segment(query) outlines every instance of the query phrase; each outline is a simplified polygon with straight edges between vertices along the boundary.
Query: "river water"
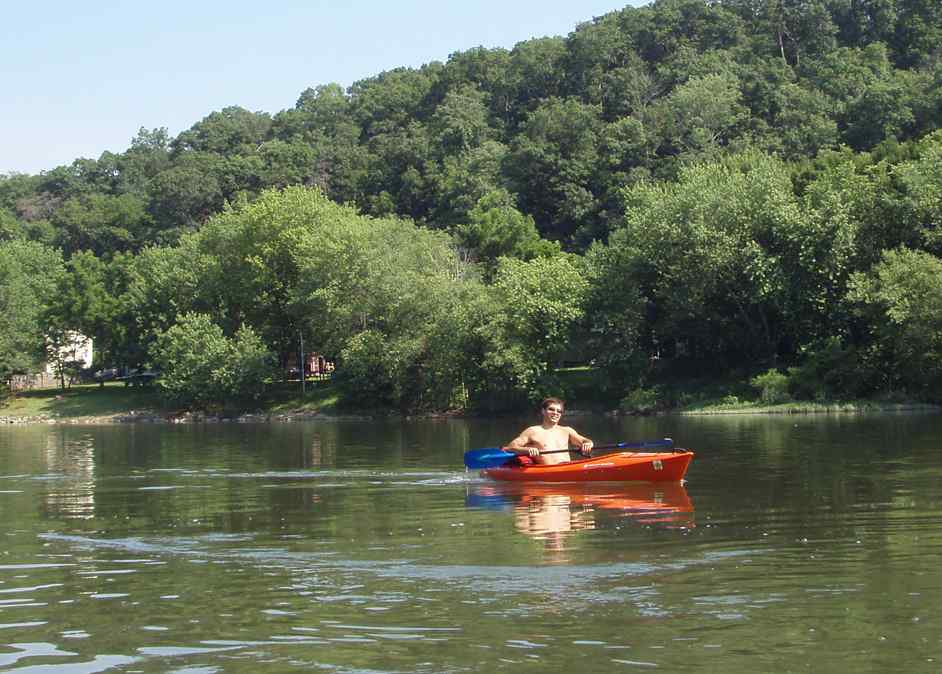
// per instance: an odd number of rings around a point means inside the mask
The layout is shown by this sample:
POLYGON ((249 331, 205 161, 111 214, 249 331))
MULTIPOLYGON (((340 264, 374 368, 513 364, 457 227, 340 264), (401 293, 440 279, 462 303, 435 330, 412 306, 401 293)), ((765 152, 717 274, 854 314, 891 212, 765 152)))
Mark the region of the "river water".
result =
POLYGON ((502 444, 529 419, 374 422, 314 422, 260 425, 13 426, 0 428, 0 671, 31 672, 520 672, 612 672, 657 669, 670 672, 937 672, 942 664, 942 416, 890 415, 674 417, 618 420, 589 416, 567 420, 599 443, 667 437, 697 452, 684 485, 506 488, 463 470, 463 451, 502 444))

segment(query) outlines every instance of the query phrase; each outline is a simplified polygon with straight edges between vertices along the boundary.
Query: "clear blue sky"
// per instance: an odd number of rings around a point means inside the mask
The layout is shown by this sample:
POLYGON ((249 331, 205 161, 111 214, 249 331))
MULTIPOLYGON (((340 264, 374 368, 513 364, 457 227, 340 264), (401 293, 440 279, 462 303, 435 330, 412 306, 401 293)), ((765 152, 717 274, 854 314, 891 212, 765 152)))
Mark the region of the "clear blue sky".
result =
POLYGON ((392 68, 446 60, 451 53, 479 46, 509 48, 528 38, 569 34, 580 23, 627 5, 642 5, 644 0, 282 0, 263 2, 205 0, 138 2, 131 0, 50 0, 5 3, 0 40, 0 172, 39 173, 81 157, 98 158, 103 151, 123 152, 139 129, 165 127, 173 137, 213 111, 231 105, 272 113, 293 107, 303 89, 334 81, 344 86, 392 68))

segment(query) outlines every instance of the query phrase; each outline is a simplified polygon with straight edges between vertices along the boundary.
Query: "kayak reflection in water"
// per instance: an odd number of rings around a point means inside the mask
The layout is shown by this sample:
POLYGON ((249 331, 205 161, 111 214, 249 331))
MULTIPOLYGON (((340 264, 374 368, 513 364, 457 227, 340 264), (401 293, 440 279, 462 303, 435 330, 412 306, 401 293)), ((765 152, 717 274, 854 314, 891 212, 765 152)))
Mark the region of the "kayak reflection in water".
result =
POLYGON ((515 529, 535 539, 546 541, 548 547, 563 549, 564 538, 578 531, 612 526, 629 521, 639 525, 671 529, 694 529, 694 508, 684 486, 679 483, 537 483, 507 482, 476 485, 469 493, 465 503, 471 507, 505 511, 512 510, 515 529))
POLYGON ((570 461, 567 450, 573 445, 585 456, 590 456, 593 445, 592 440, 581 435, 572 428, 560 425, 559 422, 564 411, 564 402, 558 398, 551 397, 544 400, 541 404, 542 424, 527 427, 503 449, 513 453, 524 459, 531 459, 534 463, 550 465, 570 461))
POLYGON ((571 498, 565 494, 544 494, 531 497, 525 496, 514 504, 514 523, 517 530, 537 540, 543 540, 547 551, 560 552, 566 550, 565 539, 574 532, 595 527, 594 513, 590 510, 574 504, 571 498))

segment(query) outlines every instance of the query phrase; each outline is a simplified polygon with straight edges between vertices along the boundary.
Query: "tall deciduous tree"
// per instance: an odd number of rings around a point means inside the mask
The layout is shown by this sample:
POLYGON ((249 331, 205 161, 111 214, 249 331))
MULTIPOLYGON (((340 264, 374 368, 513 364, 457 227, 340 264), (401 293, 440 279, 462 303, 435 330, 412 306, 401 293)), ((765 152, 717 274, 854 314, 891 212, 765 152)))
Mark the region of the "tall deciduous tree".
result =
POLYGON ((12 212, 5 209, 0 208, 0 241, 5 241, 22 236, 22 226, 12 212))
POLYGON ((46 307, 53 297, 62 271, 62 260, 59 252, 38 243, 18 239, 0 242, 0 382, 5 382, 12 374, 35 372, 45 356, 44 348, 48 326, 44 319, 46 307))
POLYGON ((465 85, 447 93, 443 101, 437 106, 432 118, 429 131, 435 140, 435 144, 440 152, 445 155, 466 152, 480 145, 495 134, 489 126, 487 95, 475 86, 465 85))
POLYGON ((496 141, 486 141, 480 146, 459 154, 444 157, 440 165, 436 165, 430 175, 431 187, 434 194, 435 207, 429 218, 431 225, 437 227, 448 227, 466 221, 471 210, 480 199, 490 192, 500 189, 503 183, 502 169, 508 150, 506 146, 496 141))
POLYGON ((56 228, 56 243, 68 257, 80 251, 90 251, 98 256, 110 256, 116 253, 137 250, 147 243, 152 231, 152 219, 146 211, 146 204, 140 197, 130 194, 112 196, 99 193, 93 193, 87 196, 68 199, 55 213, 51 222, 56 228))
POLYGON ((933 61, 938 55, 938 47, 942 42, 942 6, 933 0, 897 0, 897 15, 895 35, 892 42, 902 66, 911 66, 933 61))
POLYGON ((266 113, 249 111, 237 106, 232 106, 210 114, 176 137, 171 145, 174 153, 193 152, 206 152, 220 154, 250 154, 267 138, 271 125, 271 117, 266 113))
POLYGON ((881 261, 868 272, 855 275, 849 295, 871 337, 869 359, 871 372, 880 374, 877 384, 886 392, 900 389, 935 400, 942 400, 942 260, 928 253, 903 248, 885 252, 881 261))
POLYGON ((157 384, 162 395, 168 402, 205 408, 235 401, 259 398, 273 372, 273 357, 250 327, 241 329, 232 337, 227 337, 219 326, 213 323, 211 317, 197 313, 186 313, 175 324, 159 335, 151 351, 154 363, 161 373, 157 384))
POLYGON ((134 358, 136 346, 133 342, 135 317, 125 313, 125 300, 131 278, 131 269, 135 260, 134 255, 117 255, 109 260, 101 259, 88 250, 72 256, 66 263, 65 272, 59 279, 56 292, 49 304, 48 314, 51 320, 61 328, 62 332, 75 331, 93 340, 95 363, 102 366, 137 365, 141 363, 134 358))
MULTIPOLYGON (((753 153, 721 163, 685 168, 675 184, 641 184, 627 190, 625 224, 610 236, 610 253, 595 252, 596 276, 604 283, 636 285, 645 303, 646 334, 642 343, 651 346, 655 340, 668 352, 725 362, 771 358, 794 347, 808 326, 820 321, 833 292, 825 282, 829 277, 846 275, 847 246, 853 246, 839 220, 831 221, 802 208, 792 189, 790 176, 781 162, 753 153)), ((642 310, 636 292, 624 297, 624 310, 616 300, 600 303, 609 316, 600 316, 601 328, 633 323, 642 310)))
POLYGON ((512 257, 524 260, 554 255, 560 251, 558 243, 540 238, 533 219, 517 210, 513 197, 504 190, 496 190, 482 197, 468 215, 468 221, 455 227, 455 235, 460 245, 469 252, 472 258, 484 265, 487 278, 491 278, 496 270, 500 257, 512 257))
POLYGON ((254 203, 243 202, 209 220, 200 231, 183 239, 180 250, 146 250, 138 274, 156 280, 150 293, 146 282, 132 289, 143 314, 150 322, 149 335, 161 334, 185 311, 210 312, 227 337, 249 326, 285 365, 302 334, 307 347, 342 359, 337 382, 352 398, 366 403, 440 408, 471 395, 448 361, 464 362, 464 356, 449 350, 466 341, 440 326, 459 326, 465 336, 469 328, 461 319, 457 304, 478 286, 464 270, 447 234, 421 229, 406 220, 366 218, 353 209, 330 202, 319 190, 294 187, 280 192, 266 191, 254 203), (167 273, 174 261, 188 260, 186 272, 175 276, 167 273))
POLYGON ((565 41, 562 37, 545 37, 519 42, 510 53, 511 60, 508 69, 508 83, 513 92, 513 97, 500 112, 503 119, 512 124, 520 120, 519 115, 534 108, 540 100, 562 96, 566 71, 562 64, 566 57, 567 49, 565 41))
POLYGON ((145 196, 149 180, 170 166, 170 139, 166 127, 149 130, 142 127, 132 140, 128 150, 116 158, 116 169, 118 173, 118 192, 129 193, 145 196))
POLYGON ((597 173, 598 169, 599 137, 602 130, 599 107, 571 99, 548 99, 527 117, 520 134, 515 138, 507 169, 514 192, 518 194, 521 209, 534 217, 542 236, 569 244, 580 229, 588 230, 590 239, 597 207, 595 192, 600 190, 597 173))
POLYGON ((183 232, 192 230, 212 214, 221 210, 224 203, 223 187, 218 177, 221 170, 222 158, 217 155, 202 153, 188 153, 185 157, 174 162, 172 166, 156 175, 148 184, 149 211, 157 226, 159 243, 175 243, 183 232))
POLYGON ((524 261, 513 258, 503 258, 499 265, 494 284, 494 295, 500 309, 486 326, 490 343, 484 354, 481 365, 487 373, 490 386, 497 389, 524 391, 534 400, 559 388, 552 372, 560 365, 572 341, 574 331, 583 322, 589 285, 581 270, 566 254, 524 261))
POLYGON ((710 159, 718 156, 720 148, 728 143, 749 114, 743 104, 738 79, 729 73, 718 73, 692 79, 677 88, 659 104, 658 116, 661 121, 661 133, 668 143, 691 159, 710 159))
POLYGON ((902 207, 908 216, 905 220, 912 223, 914 228, 919 234, 924 245, 936 254, 942 254, 942 131, 938 131, 925 138, 917 144, 919 156, 912 160, 900 163, 895 169, 894 174, 903 189, 902 207))

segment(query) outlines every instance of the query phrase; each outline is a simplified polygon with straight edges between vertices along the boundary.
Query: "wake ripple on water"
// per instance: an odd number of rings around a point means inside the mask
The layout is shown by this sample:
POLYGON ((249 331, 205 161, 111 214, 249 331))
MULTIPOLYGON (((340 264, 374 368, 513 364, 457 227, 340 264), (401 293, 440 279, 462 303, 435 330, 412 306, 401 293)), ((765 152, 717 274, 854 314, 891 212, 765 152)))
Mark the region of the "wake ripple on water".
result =
POLYGON ((212 534, 204 537, 145 539, 137 538, 115 539, 101 539, 82 536, 48 533, 40 535, 43 540, 67 543, 85 549, 116 549, 156 556, 175 556, 198 557, 205 561, 239 561, 307 574, 316 568, 320 573, 364 574, 380 578, 447 584, 457 582, 472 584, 479 590, 503 595, 537 592, 551 586, 558 592, 576 591, 614 580, 680 573, 693 568, 711 565, 727 560, 760 555, 767 551, 751 549, 718 551, 705 551, 698 556, 661 562, 614 562, 592 565, 553 565, 529 567, 524 575, 519 566, 440 564, 417 563, 411 559, 358 560, 345 558, 336 551, 294 551, 281 548, 220 548, 216 545, 251 540, 248 536, 212 534))
MULTIPOLYGON (((148 474, 161 475, 175 475, 185 478, 236 480, 281 480, 286 482, 305 481, 310 486, 320 487, 342 485, 348 487, 380 481, 384 483, 407 486, 420 485, 449 485, 481 482, 482 478, 475 472, 463 470, 459 471, 433 471, 429 470, 417 471, 394 471, 370 469, 271 470, 254 472, 206 471, 181 468, 157 468, 148 470, 148 474), (326 485, 322 480, 334 480, 326 485)), ((127 476, 138 478, 142 476, 127 476)))

